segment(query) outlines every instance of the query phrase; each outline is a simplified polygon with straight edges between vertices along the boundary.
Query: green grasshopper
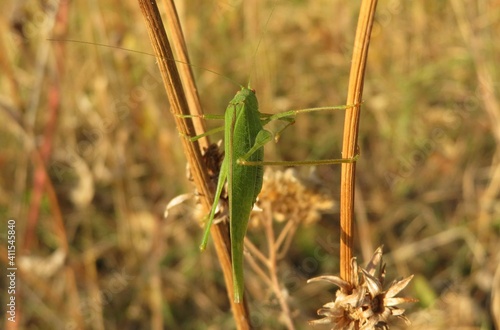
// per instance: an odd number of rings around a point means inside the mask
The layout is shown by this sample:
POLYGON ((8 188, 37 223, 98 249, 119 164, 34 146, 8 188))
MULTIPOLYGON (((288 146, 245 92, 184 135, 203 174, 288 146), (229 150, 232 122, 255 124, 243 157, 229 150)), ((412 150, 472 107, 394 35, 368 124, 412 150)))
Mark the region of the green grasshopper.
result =
MULTIPOLYGON (((263 180, 263 166, 268 165, 296 166, 305 165, 323 165, 355 162, 357 157, 346 159, 328 159, 324 160, 283 162, 277 161, 264 161, 263 146, 272 139, 276 141, 284 130, 295 122, 295 116, 300 113, 318 111, 347 109, 356 105, 324 107, 287 111, 275 114, 268 114, 259 112, 258 103, 254 90, 242 86, 235 96, 229 103, 224 116, 212 115, 205 115, 201 117, 208 119, 225 119, 225 126, 194 137, 188 137, 191 141, 195 141, 204 136, 224 130, 225 140, 224 144, 225 154, 221 167, 214 200, 206 225, 200 249, 205 251, 210 231, 222 191, 226 182, 229 205, 230 233, 234 292, 234 300, 238 303, 242 301, 244 289, 243 260, 244 239, 246 232, 251 211, 258 195, 261 191, 263 180), (288 123, 274 134, 264 129, 265 125, 274 120, 282 120, 288 123)), ((82 41, 66 40, 73 42, 109 47, 110 46, 82 41)), ((147 53, 136 51, 134 52, 155 56, 147 53)), ((195 116, 182 116, 188 118, 195 116)))
MULTIPOLYGON (((200 249, 205 251, 210 230, 224 185, 227 181, 227 192, 229 203, 230 234, 233 278, 234 301, 238 303, 242 302, 244 289, 243 258, 244 240, 251 211, 258 195, 261 191, 263 180, 263 165, 286 165, 290 166, 349 163, 356 161, 356 157, 348 159, 331 159, 315 161, 269 162, 264 161, 264 145, 273 139, 277 140, 282 131, 295 122, 295 115, 300 113, 338 109, 346 109, 353 106, 322 107, 298 110, 293 110, 275 114, 259 113, 258 102, 254 90, 243 87, 229 103, 224 116, 225 157, 222 163, 213 204, 206 225, 200 249), (288 122, 284 127, 274 134, 264 129, 264 125, 274 120, 282 120, 288 122)), ((208 134, 203 134, 189 139, 194 141, 208 134)), ((219 116, 204 116, 215 120, 219 116)), ((220 131, 219 127, 211 132, 220 131)))

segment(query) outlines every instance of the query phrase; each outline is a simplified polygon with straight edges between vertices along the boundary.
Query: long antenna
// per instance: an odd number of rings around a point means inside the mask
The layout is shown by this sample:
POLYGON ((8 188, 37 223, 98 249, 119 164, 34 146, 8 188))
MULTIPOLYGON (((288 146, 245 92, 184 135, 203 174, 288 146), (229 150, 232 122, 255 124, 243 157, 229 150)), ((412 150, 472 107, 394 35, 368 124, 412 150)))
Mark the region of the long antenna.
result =
POLYGON ((263 39, 267 32, 268 26, 269 23, 273 13, 277 5, 278 0, 276 0, 273 6, 262 31, 260 33, 259 39, 253 55, 252 64, 252 69, 250 70, 250 74, 248 84, 248 88, 250 88, 250 83, 251 77, 255 70, 256 64, 256 56, 263 39))
MULTIPOLYGON (((138 50, 130 49, 123 47, 117 46, 113 46, 105 44, 94 42, 78 40, 71 39, 67 39, 47 38, 46 40, 53 42, 68 42, 73 43, 90 45, 107 48, 113 49, 117 49, 125 51, 153 57, 158 58, 154 54, 138 50)), ((209 72, 223 78, 240 87, 242 85, 227 76, 220 73, 211 69, 182 61, 174 58, 166 58, 166 60, 174 61, 174 62, 190 66, 191 67, 209 72)))

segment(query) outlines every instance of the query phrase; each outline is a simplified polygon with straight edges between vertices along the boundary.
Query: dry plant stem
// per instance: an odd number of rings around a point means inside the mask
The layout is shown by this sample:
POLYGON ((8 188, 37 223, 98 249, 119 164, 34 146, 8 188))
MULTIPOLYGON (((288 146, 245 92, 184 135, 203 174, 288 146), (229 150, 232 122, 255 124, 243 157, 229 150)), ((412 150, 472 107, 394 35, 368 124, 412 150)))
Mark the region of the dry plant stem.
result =
MULTIPOLYGON (((360 11, 354 44, 348 91, 346 104, 359 104, 362 100, 363 83, 369 44, 377 0, 364 0, 361 5, 360 11)), ((354 184, 356 163, 344 163, 342 166, 341 183, 340 214, 341 235, 340 244, 340 274, 341 278, 347 281, 351 278, 351 263, 353 243, 354 184)), ((360 113, 360 105, 347 109, 345 118, 342 157, 347 159, 356 156, 360 113)))
MULTIPOLYGON (((60 207, 55 188, 51 180, 47 180, 45 183, 45 191, 47 195, 52 211, 53 221, 53 230, 55 235, 58 239, 58 242, 65 253, 66 256, 69 252, 68 237, 67 239, 66 228, 64 222, 63 214, 60 207)), ((42 172, 44 177, 49 178, 42 155, 34 148, 32 156, 33 162, 38 169, 42 172)))
POLYGON ((249 256, 249 259, 258 259, 260 262, 268 267, 268 261, 264 254, 247 238, 249 237, 245 237, 244 240, 245 247, 245 251, 248 251, 248 254, 245 255, 245 257, 249 256))
POLYGON ((289 330, 295 330, 292 320, 289 306, 288 306, 286 297, 284 297, 281 287, 280 282, 277 275, 277 264, 278 262, 277 257, 277 253, 279 248, 276 244, 274 232, 273 227, 273 220, 271 212, 269 206, 268 211, 267 220, 265 226, 265 231, 268 244, 269 258, 269 272, 273 285, 272 287, 278 299, 281 309, 283 313, 283 320, 289 330))
POLYGON ((250 253, 246 255, 246 259, 248 263, 252 269, 265 283, 268 287, 272 287, 272 282, 263 269, 257 262, 256 259, 257 259, 269 269, 269 261, 253 243, 247 238, 245 238, 245 248, 250 253))
MULTIPOLYGON (((287 298, 281 288, 277 267, 279 259, 279 254, 280 246, 277 241, 273 226, 273 219, 271 211, 271 207, 268 203, 264 208, 266 210, 266 214, 262 222, 268 247, 268 255, 264 256, 260 250, 252 244, 250 240, 245 237, 245 247, 250 253, 247 257, 248 263, 252 269, 274 293, 279 302, 282 313, 283 313, 281 319, 289 330, 295 329, 290 309, 287 302, 287 298), (257 263, 256 259, 260 261, 266 270, 257 263)), ((278 236, 283 236, 283 230, 278 236)), ((290 229, 285 231, 290 233, 290 229)), ((287 253, 283 250, 283 254, 287 253)))
POLYGON ((293 241, 293 239, 298 228, 298 223, 294 221, 289 221, 280 233, 276 241, 277 259, 279 261, 285 257, 293 241))
MULTIPOLYGON (((195 136, 195 131, 191 119, 182 118, 178 115, 191 115, 175 62, 169 59, 174 59, 171 47, 167 38, 159 12, 155 1, 139 0, 140 8, 145 19, 148 32, 158 63, 161 74, 178 131, 182 134, 188 136, 195 136)), ((209 211, 214 195, 214 186, 204 166, 199 144, 188 141, 188 139, 182 138, 183 148, 190 166, 194 182, 201 196, 205 210, 209 211)), ((214 225, 211 229, 211 233, 224 276, 227 288, 233 288, 230 252, 230 243, 227 225, 214 225)), ((229 300, 231 304, 237 328, 242 329, 250 329, 249 314, 245 304, 234 304, 233 290, 228 289, 229 300)))
MULTIPOLYGON (((42 161, 35 169, 33 183, 33 193, 30 202, 29 210, 23 248, 27 251, 31 250, 36 241, 36 229, 40 213, 41 203, 45 188, 46 182, 50 180, 46 174, 45 164, 50 158, 52 151, 53 142, 60 111, 61 96, 60 85, 58 79, 59 75, 64 71, 63 65, 64 61, 58 61, 58 74, 51 72, 51 82, 48 93, 49 99, 49 107, 47 120, 45 124, 44 135, 41 148, 39 150, 42 161)), ((58 22, 59 29, 65 30, 67 25, 67 15, 68 5, 64 5, 54 8, 53 23, 54 30, 58 22)), ((42 49, 39 55, 41 59, 38 66, 38 70, 40 73, 40 80, 45 74, 45 68, 49 60, 47 46, 42 49)), ((32 95, 37 100, 32 102, 32 107, 37 108, 41 92, 41 81, 35 85, 38 85, 37 92, 32 95)), ((33 122, 30 122, 29 130, 31 134, 34 129, 33 122)), ((62 53, 64 48, 61 44, 57 49, 62 53)))
MULTIPOLYGON (((186 97, 191 114, 201 116, 197 117, 191 118, 195 129, 196 135, 200 135, 206 131, 205 121, 201 117, 203 113, 202 111, 198 93, 195 85, 194 78, 187 51, 187 48, 176 8, 173 0, 165 0, 166 15, 169 19, 166 23, 169 31, 172 31, 172 43, 175 54, 175 58, 179 61, 186 64, 179 65, 179 71, 181 79, 185 87, 185 91, 186 97)), ((199 140, 200 147, 205 148, 209 145, 207 137, 199 140)))
MULTIPOLYGON (((61 100, 60 81, 60 75, 64 72, 63 61, 58 61, 57 72, 50 72, 51 78, 48 94, 48 118, 45 125, 43 144, 39 150, 34 143, 31 147, 31 157, 35 170, 34 169, 33 197, 30 201, 30 205, 27 225, 22 253, 28 254, 33 245, 36 241, 36 228, 40 212, 41 199, 45 193, 49 201, 53 219, 53 231, 66 255, 68 254, 68 242, 62 213, 54 186, 47 172, 47 163, 51 156, 54 137, 59 117, 61 100)), ((54 9, 58 11, 54 18, 55 20, 53 29, 54 33, 64 34, 67 28, 68 5, 62 5, 54 9)), ((57 50, 57 58, 64 58, 64 46, 60 44, 57 50)), ((21 125, 20 128, 27 139, 32 139, 32 127, 26 132, 21 125)), ((40 65, 44 66, 45 62, 40 65)))

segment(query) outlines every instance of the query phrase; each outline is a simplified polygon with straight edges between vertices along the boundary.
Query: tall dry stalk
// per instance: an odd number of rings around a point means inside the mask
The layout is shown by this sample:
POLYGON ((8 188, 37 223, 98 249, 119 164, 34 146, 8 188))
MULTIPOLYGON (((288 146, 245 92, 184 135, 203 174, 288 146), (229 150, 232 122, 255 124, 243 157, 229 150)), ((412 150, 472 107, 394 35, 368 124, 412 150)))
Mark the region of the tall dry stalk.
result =
MULTIPOLYGON (((370 38, 377 2, 377 0, 366 0, 362 2, 358 20, 358 24, 354 43, 351 68, 347 98, 346 104, 360 104, 362 97, 364 78, 370 38)), ((356 163, 342 163, 341 186, 340 211, 340 228, 341 232, 340 245, 340 275, 343 280, 349 280, 352 276, 351 260, 353 256, 353 226, 355 179, 355 175, 356 163)), ((352 158, 357 154, 358 136, 358 132, 360 116, 360 105, 347 109, 344 124, 344 131, 342 155, 343 158, 352 158)))
MULTIPOLYGON (((166 89, 172 113, 174 117, 178 131, 185 136, 192 136, 196 135, 192 120, 180 117, 184 115, 198 114, 192 113, 188 104, 176 63, 171 59, 174 59, 172 48, 166 34, 156 1, 139 0, 139 4, 147 26, 148 32, 158 63, 165 89, 166 89)), ((186 139, 181 139, 184 150, 190 167, 194 182, 201 196, 204 207, 208 211, 214 198, 214 186, 205 166, 199 143, 193 143, 186 139)), ((224 276, 227 288, 233 288, 229 237, 227 225, 215 225, 211 227, 211 233, 224 276)), ((240 304, 234 303, 233 291, 229 289, 228 294, 235 320, 238 329, 250 329, 248 310, 245 303, 240 304)), ((180 24, 173 23, 174 33, 182 39, 180 24)), ((169 20, 178 20, 173 5, 170 12, 169 20)), ((193 79, 191 74, 187 79, 193 79)))
MULTIPOLYGON (((408 319, 403 315, 405 310, 396 306, 402 303, 416 302, 414 298, 402 297, 394 297, 406 287, 413 277, 413 274, 401 280, 392 282, 389 288, 384 288, 385 273, 385 265, 382 260, 382 246, 377 249, 365 268, 360 267, 353 255, 353 226, 355 175, 356 163, 342 163, 340 215, 341 219, 340 264, 340 277, 330 275, 314 277, 307 282, 325 281, 334 284, 340 288, 336 293, 335 300, 326 304, 318 310, 318 315, 323 316, 320 320, 309 321, 311 325, 322 324, 331 324, 333 329, 374 329, 378 327, 388 328, 387 321, 390 316, 396 316, 409 323, 408 319)), ((359 123, 364 79, 370 37, 373 24, 377 0, 367 0, 362 3, 359 17, 355 40, 347 99, 347 104, 358 105, 347 110, 344 126, 343 157, 353 157, 359 153, 357 144, 359 123)))

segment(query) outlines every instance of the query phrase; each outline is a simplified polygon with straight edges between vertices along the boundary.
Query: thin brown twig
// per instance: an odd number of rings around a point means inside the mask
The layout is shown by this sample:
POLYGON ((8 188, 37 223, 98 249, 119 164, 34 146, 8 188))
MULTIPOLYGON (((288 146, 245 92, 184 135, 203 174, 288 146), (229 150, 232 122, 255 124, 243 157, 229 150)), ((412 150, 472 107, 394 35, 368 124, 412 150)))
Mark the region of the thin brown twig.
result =
MULTIPOLYGON (((342 155, 343 158, 353 158, 357 153, 359 120, 360 118, 360 103, 362 99, 363 84, 371 32, 377 1, 378 0, 364 0, 361 5, 354 45, 347 98, 346 104, 357 104, 357 106, 347 109, 344 124, 344 131, 342 155)), ((351 279, 351 263, 353 243, 354 186, 356 163, 342 163, 341 186, 340 213, 341 238, 340 239, 340 275, 342 279, 347 280, 351 279)))
POLYGON ((279 302, 283 315, 282 319, 285 324, 289 330, 295 330, 292 319, 290 309, 287 302, 284 292, 281 288, 280 282, 278 276, 277 264, 278 264, 277 256, 277 252, 278 247, 276 244, 275 236, 273 226, 273 218, 271 212, 271 207, 268 203, 268 206, 264 208, 268 213, 266 217, 265 226, 264 226, 269 249, 268 266, 269 264, 269 273, 272 283, 272 287, 279 302))
MULTIPOLYGON (((61 88, 59 80, 61 75, 64 71, 64 61, 57 61, 57 71, 52 73, 48 94, 48 114, 43 136, 42 144, 38 151, 41 158, 41 162, 36 162, 35 165, 33 184, 33 193, 30 202, 23 248, 28 253, 36 243, 36 230, 39 218, 42 198, 44 194, 46 183, 51 179, 47 176, 45 165, 50 158, 52 152, 55 133, 59 118, 61 102, 61 88)), ((54 31, 63 34, 67 27, 67 17, 68 5, 62 5, 54 8, 54 15, 47 15, 53 17, 54 31)), ((40 72, 40 77, 43 77, 46 64, 49 59, 46 45, 42 50, 40 58, 43 59, 39 62, 38 69, 40 72)), ((38 92, 34 93, 36 100, 33 107, 37 108, 41 92, 40 91, 44 83, 37 83, 38 88, 38 92)), ((60 44, 57 48, 59 54, 63 59, 64 49, 64 45, 60 44)), ((29 127, 30 133, 35 128, 29 127)))
MULTIPOLYGON (((177 11, 173 0, 165 0, 165 6, 167 15, 170 19, 166 21, 167 27, 172 33, 172 41, 173 47, 178 63, 184 63, 179 66, 179 73, 182 81, 185 87, 184 90, 191 114, 195 115, 199 115, 199 117, 193 117, 192 119, 196 134, 197 135, 204 133, 206 130, 205 121, 200 117, 203 113, 192 70, 183 33, 177 11)), ((200 148, 206 148, 209 144, 208 138, 203 138, 199 140, 200 148)))
POLYGON ((276 244, 278 253, 277 254, 277 260, 279 260, 283 259, 286 255, 293 241, 293 239, 298 228, 298 223, 294 221, 290 221, 292 224, 289 226, 285 227, 278 238, 277 242, 276 244), (286 230, 285 236, 284 234, 283 236, 283 231, 285 231, 286 230))
MULTIPOLYGON (((269 276, 266 273, 263 268, 259 265, 254 257, 256 254, 252 253, 258 251, 260 254, 260 250, 256 247, 246 238, 245 239, 245 248, 249 249, 250 254, 249 256, 248 254, 246 259, 248 263, 252 270, 256 273, 259 278, 263 280, 268 287, 273 287, 273 283, 269 276)), ((263 263, 266 267, 267 268, 269 269, 268 261, 266 258, 263 263)))
MULTIPOLYGON (((271 289, 279 303, 282 313, 283 313, 281 319, 288 329, 293 330, 295 329, 291 312, 288 303, 286 290, 282 290, 278 274, 278 258, 279 246, 275 243, 277 243, 276 237, 273 226, 273 220, 271 204, 267 203, 263 208, 266 213, 262 222, 266 239, 268 246, 268 255, 264 256, 260 250, 256 247, 253 244, 249 239, 245 238, 245 247, 250 253, 246 258, 251 268, 262 281, 271 289), (257 259, 263 264, 261 265, 257 264, 257 259)), ((286 230, 289 233, 295 233, 295 231, 286 230)), ((279 236, 281 236, 282 231, 279 236)))
MULTIPOLYGON (((288 236, 288 232, 292 230, 292 228, 295 226, 295 222, 292 220, 290 220, 286 222, 285 226, 281 231, 277 239, 276 240, 276 244, 278 247, 282 245, 285 240, 288 236)), ((291 235, 292 237, 294 236, 292 235, 291 235)))
POLYGON ((246 237, 245 236, 244 242, 246 251, 247 249, 252 259, 257 259, 263 264, 267 266, 268 260, 260 250, 246 237))
MULTIPOLYGON (((196 134, 192 120, 181 116, 191 114, 177 67, 173 59, 173 51, 166 35, 156 1, 138 0, 145 21, 153 48, 158 61, 159 68, 169 101, 171 110, 179 133, 184 136, 192 136, 196 134)), ((219 260, 224 276, 229 298, 236 324, 237 329, 250 329, 250 319, 246 303, 239 304, 234 303, 232 277, 229 234, 227 224, 220 224, 211 226, 211 233, 219 260)), ((182 145, 191 169, 194 182, 202 198, 202 202, 208 213, 214 196, 214 187, 211 179, 205 167, 199 144, 190 142, 188 139, 182 138, 182 145)), ((168 19, 176 19, 177 15, 171 15, 168 19)))

